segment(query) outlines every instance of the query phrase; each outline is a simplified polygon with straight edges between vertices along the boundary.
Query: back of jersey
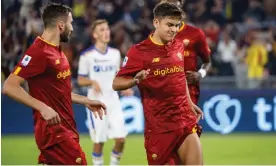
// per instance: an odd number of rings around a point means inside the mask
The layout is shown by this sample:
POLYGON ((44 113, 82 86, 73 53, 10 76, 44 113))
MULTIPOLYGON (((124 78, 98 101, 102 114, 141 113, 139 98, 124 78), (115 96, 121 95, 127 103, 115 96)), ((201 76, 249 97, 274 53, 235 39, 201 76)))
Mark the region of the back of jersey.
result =
MULTIPOLYGON (((99 51, 93 46, 83 51, 80 57, 78 75, 87 77, 91 80, 97 81, 98 85, 99 84, 103 94, 103 97, 107 97, 118 96, 117 92, 114 91, 112 87, 113 80, 116 74, 120 67, 120 63, 121 59, 120 52, 119 50, 114 48, 108 47, 105 53, 102 53, 99 51)), ((89 87, 88 92, 88 97, 95 99, 95 97, 96 97, 94 92, 93 87, 89 87)))

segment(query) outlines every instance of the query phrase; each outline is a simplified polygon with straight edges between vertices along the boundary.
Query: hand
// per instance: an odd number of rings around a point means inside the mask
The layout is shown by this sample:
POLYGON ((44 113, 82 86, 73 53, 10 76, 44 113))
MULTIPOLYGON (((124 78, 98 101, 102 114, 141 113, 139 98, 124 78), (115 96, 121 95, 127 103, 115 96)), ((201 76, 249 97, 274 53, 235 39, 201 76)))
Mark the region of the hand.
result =
POLYGON ((186 71, 186 75, 187 83, 189 84, 193 84, 199 82, 202 78, 201 74, 198 72, 190 71, 186 71))
POLYGON ((193 105, 193 109, 197 117, 197 122, 201 119, 203 119, 203 113, 201 109, 197 106, 194 104, 193 105))
POLYGON ((90 110, 91 110, 96 118, 98 117, 97 115, 97 113, 102 121, 103 114, 104 115, 106 115, 107 114, 106 109, 105 103, 104 105, 102 102, 101 102, 97 100, 90 100, 90 99, 86 102, 85 106, 90 110))
POLYGON ((124 96, 133 96, 134 95, 134 91, 130 88, 122 91, 121 90, 121 95, 124 96))
POLYGON ((93 81, 92 86, 94 90, 96 93, 96 95, 102 94, 102 91, 99 84, 97 83, 99 82, 93 81))
POLYGON ((44 120, 46 120, 47 124, 51 126, 53 125, 57 125, 61 123, 61 120, 57 112, 50 107, 46 106, 48 107, 44 107, 46 108, 40 110, 40 112, 44 120))
POLYGON ((150 69, 146 70, 143 70, 137 73, 135 77, 134 78, 137 82, 138 83, 139 83, 147 77, 148 74, 149 76, 150 69))

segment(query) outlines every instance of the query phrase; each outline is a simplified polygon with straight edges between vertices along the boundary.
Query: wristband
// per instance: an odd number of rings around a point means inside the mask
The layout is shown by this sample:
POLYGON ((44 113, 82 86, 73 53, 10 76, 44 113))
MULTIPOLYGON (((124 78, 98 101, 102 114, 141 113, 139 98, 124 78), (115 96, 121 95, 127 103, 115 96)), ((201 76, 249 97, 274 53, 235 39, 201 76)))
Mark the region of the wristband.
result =
POLYGON ((201 75, 203 79, 205 77, 207 73, 205 69, 201 69, 198 71, 201 75))

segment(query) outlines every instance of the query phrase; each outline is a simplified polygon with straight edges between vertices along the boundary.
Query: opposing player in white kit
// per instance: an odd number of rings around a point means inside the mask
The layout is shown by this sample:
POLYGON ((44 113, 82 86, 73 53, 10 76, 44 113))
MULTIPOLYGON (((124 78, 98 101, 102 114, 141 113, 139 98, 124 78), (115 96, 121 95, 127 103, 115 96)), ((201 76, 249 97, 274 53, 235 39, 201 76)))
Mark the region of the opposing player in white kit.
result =
MULTIPOLYGON (((81 86, 88 86, 88 98, 97 99, 106 104, 107 108, 107 116, 103 116, 103 120, 96 119, 94 115, 87 109, 87 119, 86 123, 93 141, 94 145, 92 156, 94 165, 103 165, 103 154, 102 152, 104 143, 109 139, 115 139, 115 145, 112 151, 110 165, 118 165, 123 149, 125 141, 125 137, 127 136, 127 131, 125 127, 125 122, 118 94, 112 88, 112 83, 115 76, 120 67, 121 59, 120 51, 118 49, 107 47, 110 40, 110 29, 106 20, 98 20, 93 23, 91 29, 93 38, 95 39, 95 45, 85 50, 80 56, 78 74, 78 84, 81 86)), ((132 91, 123 92, 127 95, 131 95, 132 91)))

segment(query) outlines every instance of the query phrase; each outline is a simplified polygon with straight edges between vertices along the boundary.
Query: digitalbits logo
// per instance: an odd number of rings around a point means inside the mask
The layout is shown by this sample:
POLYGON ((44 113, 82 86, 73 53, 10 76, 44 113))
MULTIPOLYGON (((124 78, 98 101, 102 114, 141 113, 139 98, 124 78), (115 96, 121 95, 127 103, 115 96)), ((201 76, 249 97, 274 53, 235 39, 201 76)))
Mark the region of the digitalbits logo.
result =
POLYGON ((229 95, 224 94, 220 94, 222 95, 217 95, 212 97, 210 100, 205 102, 203 106, 204 116, 207 123, 212 129, 223 134, 227 134, 231 132, 235 129, 239 122, 241 117, 241 104, 239 100, 235 99, 231 99, 229 95), (230 110, 235 112, 229 112, 230 110), (234 116, 230 116, 231 113, 234 116), (214 111, 214 113, 210 112, 214 111))

